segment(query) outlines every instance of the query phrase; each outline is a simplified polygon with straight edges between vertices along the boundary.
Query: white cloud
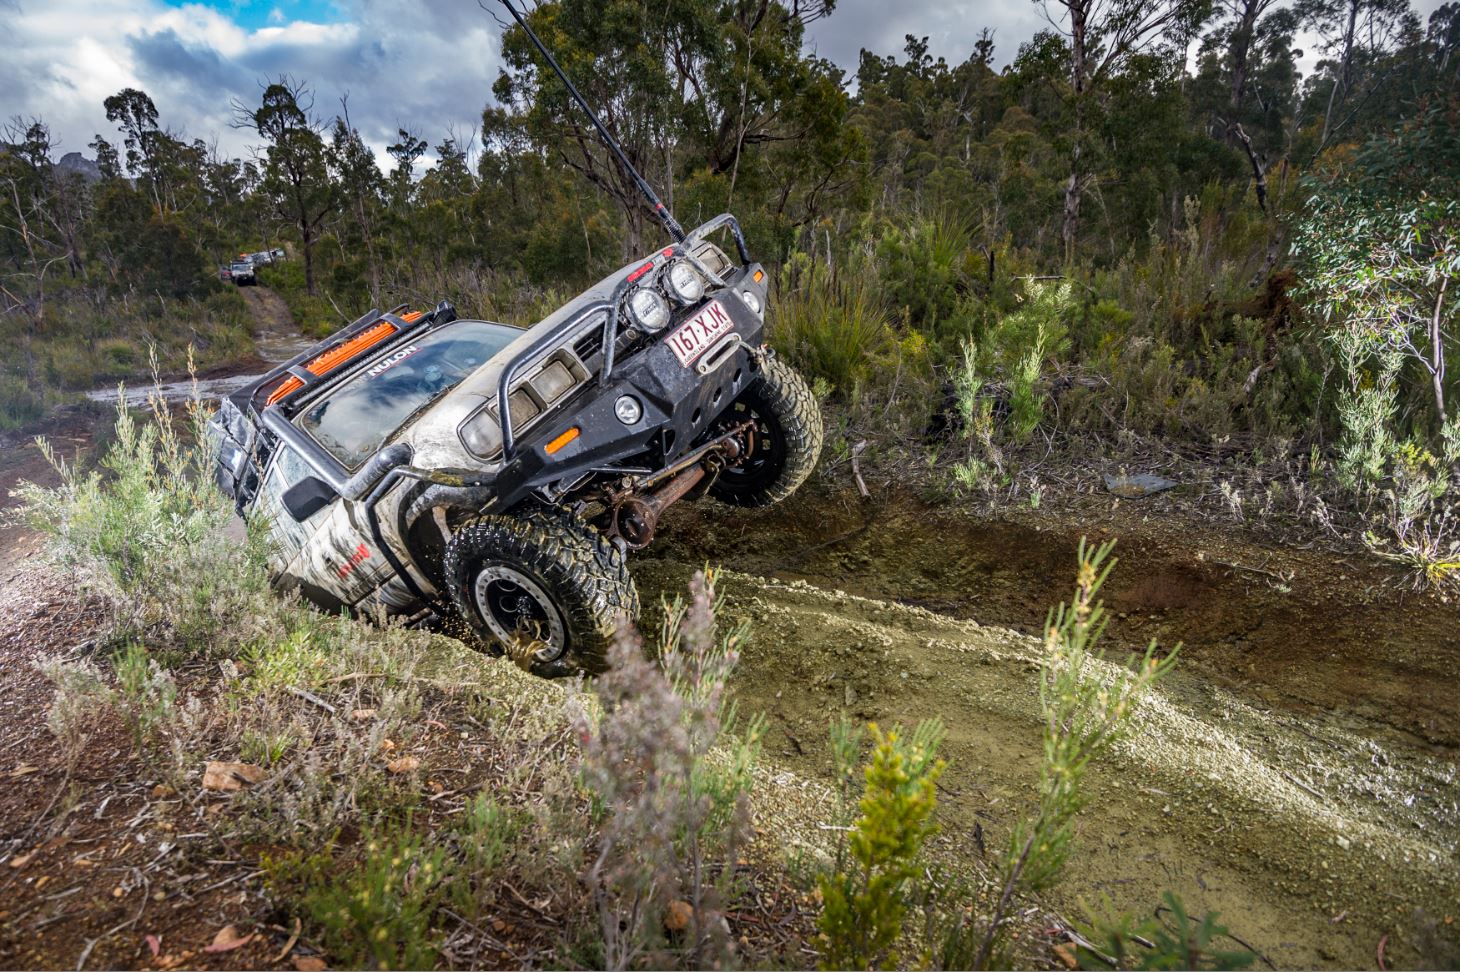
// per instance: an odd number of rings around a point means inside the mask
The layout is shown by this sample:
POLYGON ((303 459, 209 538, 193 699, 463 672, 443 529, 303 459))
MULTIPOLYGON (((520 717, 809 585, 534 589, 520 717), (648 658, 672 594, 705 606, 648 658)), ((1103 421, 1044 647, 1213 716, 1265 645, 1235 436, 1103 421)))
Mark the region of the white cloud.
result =
POLYGON ((116 142, 115 127, 104 118, 103 99, 127 86, 142 88, 154 99, 163 125, 190 138, 216 139, 224 154, 243 155, 250 145, 249 133, 232 127, 232 100, 256 105, 262 85, 283 74, 307 81, 315 92, 316 113, 328 119, 339 111, 341 97, 348 93, 351 119, 380 156, 402 126, 435 144, 452 128, 461 134, 477 127, 497 72, 500 27, 478 6, 447 0, 351 0, 337 5, 346 16, 338 23, 285 22, 282 8, 272 8, 266 25, 250 31, 213 8, 196 3, 173 7, 157 0, 23 0, 10 7, 0 0, 0 28, 8 37, 9 60, 0 65, 0 115, 45 118, 62 151, 83 151, 97 132, 116 142))

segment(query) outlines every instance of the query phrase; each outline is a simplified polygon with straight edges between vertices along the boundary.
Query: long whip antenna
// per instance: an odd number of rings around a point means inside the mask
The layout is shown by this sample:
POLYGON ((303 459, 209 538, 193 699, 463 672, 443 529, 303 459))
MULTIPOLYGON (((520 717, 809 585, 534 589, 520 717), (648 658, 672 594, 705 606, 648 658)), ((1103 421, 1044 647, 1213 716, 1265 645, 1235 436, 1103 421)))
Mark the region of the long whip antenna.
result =
POLYGON ((682 242, 686 237, 684 230, 647 182, 633 166, 618 143, 605 127, 579 91, 538 36, 510 0, 500 0, 537 49, 562 81, 570 94, 592 123, 603 141, 649 203, 655 215, 676 242, 682 242))

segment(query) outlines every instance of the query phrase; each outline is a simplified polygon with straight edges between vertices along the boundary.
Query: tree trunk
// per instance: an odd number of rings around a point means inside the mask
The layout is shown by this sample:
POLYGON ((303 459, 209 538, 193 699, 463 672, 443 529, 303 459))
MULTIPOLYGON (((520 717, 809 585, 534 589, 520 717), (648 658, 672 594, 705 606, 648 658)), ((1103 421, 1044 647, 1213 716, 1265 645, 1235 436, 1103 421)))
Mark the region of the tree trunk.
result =
POLYGON ((301 221, 300 225, 303 256, 304 272, 307 294, 312 297, 316 296, 312 255, 312 248, 315 242, 312 229, 307 219, 301 221))
POLYGON ((1068 4, 1071 22, 1071 78, 1073 102, 1072 148, 1069 177, 1065 189, 1062 231, 1066 262, 1073 263, 1078 236, 1081 200, 1085 180, 1082 165, 1084 106, 1088 75, 1087 53, 1089 0, 1076 0, 1068 4))
POLYGON ((1446 372, 1445 351, 1443 342, 1442 317, 1449 277, 1442 278, 1439 292, 1429 326, 1432 359, 1430 367, 1434 394, 1437 410, 1437 423, 1442 429, 1447 419, 1445 403, 1444 384, 1446 372))
POLYGON ((1258 203, 1263 212, 1267 214, 1267 186, 1265 176, 1265 171, 1255 153, 1250 140, 1240 124, 1234 122, 1229 127, 1229 134, 1234 135, 1236 140, 1245 151, 1249 160, 1253 172, 1254 184, 1258 203))
POLYGON ((1343 52, 1325 112, 1323 129, 1319 145, 1319 151, 1326 144, 1331 133, 1331 126, 1333 114, 1336 107, 1343 102, 1337 98, 1340 88, 1344 89, 1346 96, 1349 71, 1352 59, 1357 17, 1362 0, 1349 0, 1349 15, 1344 37, 1343 52))
POLYGON ((1240 138, 1233 129, 1237 126, 1244 98, 1249 56, 1257 18, 1264 0, 1244 0, 1241 15, 1229 41, 1229 52, 1232 73, 1229 104, 1229 114, 1226 133, 1229 143, 1236 145, 1240 138))

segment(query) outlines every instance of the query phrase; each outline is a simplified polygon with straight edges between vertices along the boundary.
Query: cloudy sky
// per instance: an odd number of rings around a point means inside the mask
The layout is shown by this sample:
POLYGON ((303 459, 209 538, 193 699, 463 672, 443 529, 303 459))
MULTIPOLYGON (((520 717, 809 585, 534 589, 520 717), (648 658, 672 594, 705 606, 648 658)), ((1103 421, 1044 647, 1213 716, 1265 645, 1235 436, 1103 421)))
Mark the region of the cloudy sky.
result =
MULTIPOLYGON (((164 125, 191 138, 215 139, 224 155, 244 154, 250 143, 247 133, 230 127, 232 99, 257 104, 261 82, 285 73, 308 81, 316 91, 316 113, 329 118, 340 111, 340 99, 347 95, 351 120, 379 152, 405 126, 435 144, 451 130, 462 136, 474 130, 497 73, 499 23, 472 0, 0 0, 0 29, 7 42, 7 55, 0 63, 0 118, 41 116, 51 125, 61 151, 84 151, 97 132, 118 140, 102 109, 103 98, 131 85, 151 94, 164 125)), ((994 29, 1001 64, 1044 23, 1031 0, 842 0, 834 15, 814 24, 807 45, 851 71, 863 46, 884 53, 901 52, 904 34, 929 36, 932 53, 961 61, 984 26, 994 29)), ((1420 0, 1425 14, 1441 0, 1420 0)))

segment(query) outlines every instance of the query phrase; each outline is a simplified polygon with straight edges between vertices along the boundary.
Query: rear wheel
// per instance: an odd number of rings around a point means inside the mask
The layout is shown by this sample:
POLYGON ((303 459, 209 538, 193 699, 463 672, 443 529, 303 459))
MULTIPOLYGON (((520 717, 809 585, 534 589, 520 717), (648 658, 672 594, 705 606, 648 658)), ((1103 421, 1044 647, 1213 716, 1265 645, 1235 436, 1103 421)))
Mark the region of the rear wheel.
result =
POLYGON ((728 504, 745 507, 769 506, 788 498, 806 481, 816 466, 822 446, 824 431, 820 410, 808 385, 792 368, 774 357, 762 361, 759 379, 746 389, 722 418, 727 423, 738 423, 747 419, 753 422, 749 451, 736 466, 722 470, 709 490, 711 495, 728 504))
POLYGON ((606 666, 606 651, 622 619, 636 620, 639 600, 623 554, 589 525, 561 511, 534 511, 521 516, 482 516, 466 522, 455 532, 447 546, 444 559, 446 585, 456 610, 479 637, 491 644, 499 644, 536 674, 552 678, 581 671, 598 672, 606 666))

